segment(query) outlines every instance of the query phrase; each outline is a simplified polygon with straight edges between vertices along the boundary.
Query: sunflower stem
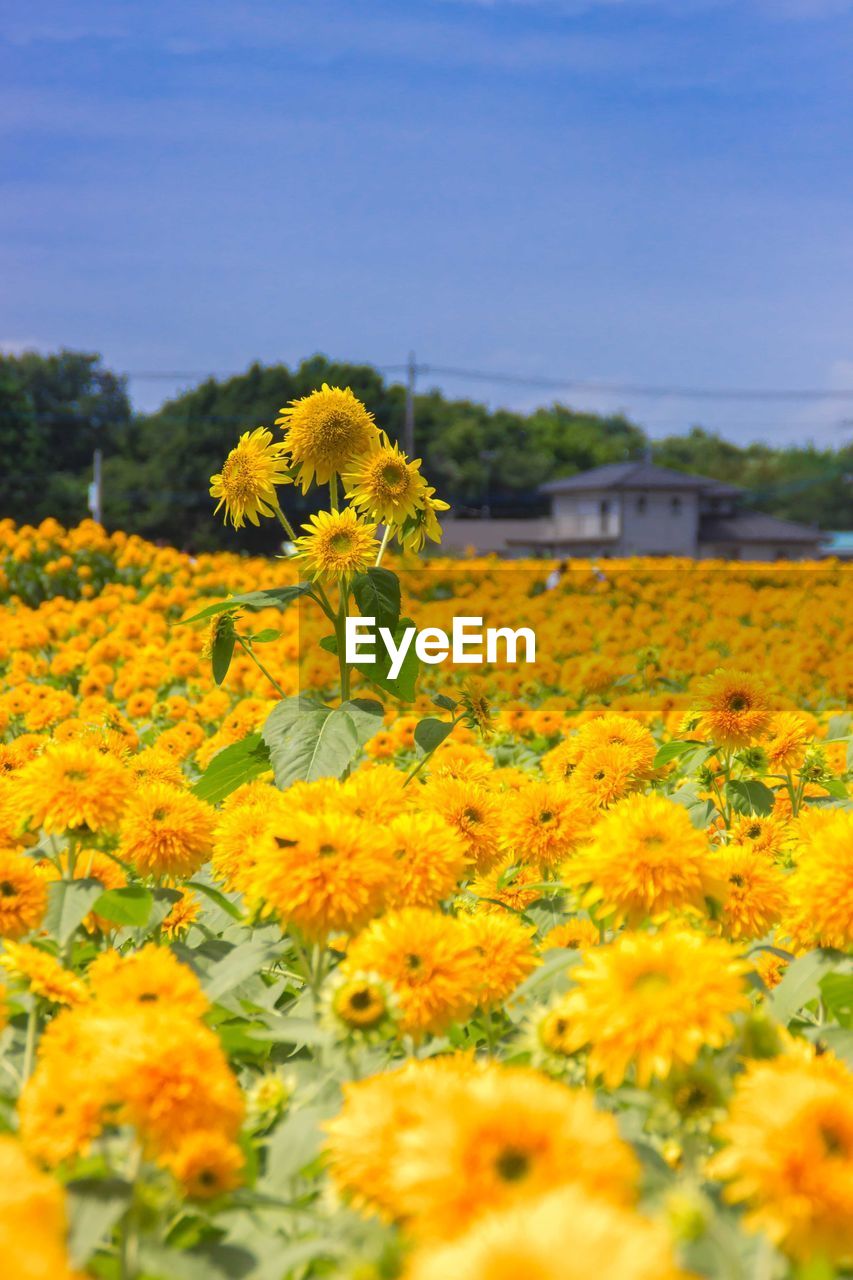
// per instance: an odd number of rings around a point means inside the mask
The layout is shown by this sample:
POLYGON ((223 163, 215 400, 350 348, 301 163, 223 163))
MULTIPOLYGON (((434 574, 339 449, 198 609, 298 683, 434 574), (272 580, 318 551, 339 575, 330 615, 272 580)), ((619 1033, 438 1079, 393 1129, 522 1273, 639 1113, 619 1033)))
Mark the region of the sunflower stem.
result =
POLYGON ((376 558, 375 567, 380 566, 392 534, 392 526, 389 522, 385 527, 384 533, 381 542, 376 558))
POLYGON ((142 1157, 140 1149, 136 1146, 130 1158, 126 1179, 133 1185, 131 1202, 121 1221, 119 1262, 121 1280, 134 1280, 138 1274, 139 1262, 139 1216, 135 1185, 141 1168, 142 1157))
POLYGON ((350 696, 351 670, 346 661, 346 622, 348 614, 349 590, 345 584, 345 580, 341 578, 339 589, 339 606, 335 624, 340 681, 340 699, 341 703, 347 702, 350 696))
POLYGON ((279 504, 276 503, 273 509, 279 521, 288 537, 289 541, 295 544, 297 536, 290 522, 283 512, 279 504))
MULTIPOLYGON (((437 746, 426 753, 407 775, 402 787, 407 786, 421 771, 428 763, 437 749, 437 746)), ((465 712, 459 716, 453 719, 451 728, 449 732, 442 741, 446 741, 457 725, 465 719, 465 712)))
POLYGON ((32 1073, 36 1036, 38 1024, 38 999, 33 996, 27 1019, 26 1036, 23 1061, 21 1072, 21 1078, 23 1082, 27 1081, 32 1073))
POLYGON ((237 639, 243 649, 252 660, 262 673, 270 682, 279 694, 282 699, 286 698, 287 694, 261 662, 253 651, 253 647, 241 636, 237 634, 237 639))

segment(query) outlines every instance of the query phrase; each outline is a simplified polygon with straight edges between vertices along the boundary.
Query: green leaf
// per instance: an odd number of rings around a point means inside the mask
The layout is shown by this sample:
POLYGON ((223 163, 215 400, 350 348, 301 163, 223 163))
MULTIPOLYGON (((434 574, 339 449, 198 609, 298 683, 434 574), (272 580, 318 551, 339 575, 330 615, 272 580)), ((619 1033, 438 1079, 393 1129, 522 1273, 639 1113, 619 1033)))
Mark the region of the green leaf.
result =
POLYGON ((182 895, 180 890, 169 888, 155 888, 152 892, 154 901, 151 913, 146 922, 146 929, 151 930, 155 929, 166 918, 176 903, 181 899, 182 895))
POLYGON ((294 697, 286 698, 277 703, 268 717, 261 732, 264 741, 270 750, 303 714, 310 713, 319 710, 329 710, 321 701, 308 695, 300 694, 294 697))
POLYGON ((332 1240, 327 1234, 321 1237, 304 1239, 284 1244, 277 1248, 275 1256, 275 1277, 285 1276, 289 1280, 296 1272, 296 1268, 301 1268, 307 1263, 320 1259, 337 1259, 343 1257, 346 1252, 344 1242, 332 1240))
POLYGON ((433 704, 445 710, 455 711, 459 704, 457 701, 444 694, 437 694, 432 697, 433 704))
POLYGON ((836 1057, 840 1058, 853 1068, 853 1030, 843 1027, 825 1027, 815 1028, 814 1037, 824 1043, 836 1057))
POLYGON ((198 798, 216 804, 243 784, 270 770, 269 752, 259 733, 253 733, 217 753, 192 789, 194 795, 198 798))
POLYGON ((814 950, 800 957, 789 965, 780 983, 773 991, 767 1003, 768 1010, 785 1026, 801 1008, 820 994, 819 987, 821 979, 838 964, 838 957, 824 950, 814 950))
POLYGON ((186 887, 199 892, 209 898, 212 902, 233 919, 242 922, 243 914, 239 908, 224 895, 221 891, 210 885, 198 880, 188 881, 186 887))
POLYGON ((532 995, 538 1001, 565 990, 571 985, 570 969, 581 961, 583 955, 577 950, 565 948, 549 948, 542 963, 517 988, 505 1009, 514 1022, 523 1015, 522 1002, 532 995))
POLYGON ((853 718, 850 713, 844 713, 831 717, 827 726, 826 735, 827 739, 832 740, 846 738, 851 731, 853 718))
POLYGON ((92 911, 115 924, 137 928, 145 927, 154 905, 154 896, 150 891, 142 886, 136 885, 102 892, 92 905, 92 911))
POLYGON ((282 633, 278 630, 272 628, 268 628, 250 636, 250 641, 255 644, 262 644, 274 642, 279 639, 282 633))
POLYGON ((220 686, 227 675, 234 652, 237 637, 233 625, 229 624, 219 628, 215 637, 212 649, 211 658, 212 671, 215 683, 220 686))
POLYGON ((332 1038, 332 1033, 312 1019, 291 1016, 270 1018, 266 1026, 251 1030, 247 1036, 251 1041, 288 1044, 295 1047, 328 1045, 332 1038))
POLYGON ((675 790, 668 798, 674 802, 681 805, 687 809, 692 825, 700 830, 706 829, 716 811, 715 806, 712 801, 699 795, 694 784, 688 784, 675 790))
POLYGON ((702 742, 696 741, 683 741, 677 740, 663 744, 658 750, 654 758, 653 765, 655 769, 660 768, 674 760, 692 753, 706 745, 702 742))
POLYGON ((92 1255, 103 1242, 130 1203, 133 1185, 119 1178, 72 1180, 68 1185, 70 1230, 69 1249, 72 1266, 76 1269, 84 1267, 92 1255))
POLYGON ((380 703, 366 699, 351 700, 334 709, 313 703, 306 699, 290 699, 274 708, 262 731, 268 745, 277 787, 285 789, 297 780, 311 781, 324 777, 341 777, 352 762, 360 748, 380 729, 383 722, 383 709, 380 703), (309 704, 300 708, 286 705, 301 702, 309 704))
POLYGON ((243 982, 261 971, 267 962, 280 948, 280 942, 265 942, 254 939, 233 947, 229 953, 210 968, 203 982, 203 988, 209 1000, 214 1003, 243 982))
POLYGON ((213 603, 190 617, 182 619, 175 625, 184 625, 203 620, 216 615, 238 609, 260 610, 266 608, 284 608, 295 599, 311 591, 312 586, 311 582, 302 582, 294 585, 248 593, 232 597, 227 600, 213 603))
MULTIPOLYGON (((390 677, 391 659, 378 636, 375 656, 377 660, 372 663, 361 661, 351 665, 368 679, 374 685, 402 701, 409 702, 414 700, 416 683, 420 669, 420 663, 413 644, 408 649, 399 674, 393 681, 390 677)), ((333 634, 323 638, 318 642, 321 648, 337 656, 339 651, 337 637, 333 634)), ((411 619, 403 618, 394 632, 395 645, 399 645, 406 628, 415 626, 411 619)))
POLYGON ((775 795, 765 784, 757 780, 736 779, 729 782, 726 787, 726 792, 733 809, 740 814, 766 816, 771 812, 775 803, 775 795))
MULTIPOLYGON (((394 680, 390 678, 391 658, 383 644, 378 643, 376 657, 377 661, 373 664, 355 664, 357 669, 361 672, 375 685, 403 702, 411 702, 415 699, 416 685, 420 670, 420 662, 417 656, 414 643, 410 645, 402 664, 399 674, 394 680)), ((402 618, 393 633, 395 645, 399 646, 405 630, 416 626, 411 618, 402 618)))
POLYGON ((267 1150, 267 1173, 263 1183, 273 1189, 284 1189, 292 1178, 303 1168, 317 1157, 322 1138, 319 1124, 330 1112, 315 1106, 306 1106, 290 1113, 271 1135, 267 1150))
POLYGON ((834 778, 822 782, 819 784, 827 793, 836 798, 846 800, 848 796, 848 791, 847 786, 843 780, 834 778))
POLYGON ((91 878, 71 881, 53 881, 48 886, 48 907, 43 927, 50 934, 62 945, 70 938, 95 903, 104 893, 103 883, 91 878))
MULTIPOLYGON (((150 1240, 143 1240, 140 1246, 140 1274, 147 1280, 242 1280, 260 1276, 256 1258, 244 1245, 206 1241, 191 1250, 181 1250, 158 1244, 150 1240)), ((276 1271, 276 1280, 283 1273, 276 1271)))
POLYGON ((831 972, 821 979, 819 987, 826 1010, 844 1029, 853 1029, 853 973, 845 973, 831 972))
POLYGON ((385 627, 394 632, 400 621, 401 593, 398 577, 391 571, 381 567, 375 567, 353 577, 352 586, 353 595, 363 617, 371 617, 375 619, 376 627, 385 627))
POLYGON ((446 721, 433 717, 421 719, 417 725, 414 732, 415 743, 421 754, 426 755, 437 748, 453 731, 454 725, 452 721, 446 721))

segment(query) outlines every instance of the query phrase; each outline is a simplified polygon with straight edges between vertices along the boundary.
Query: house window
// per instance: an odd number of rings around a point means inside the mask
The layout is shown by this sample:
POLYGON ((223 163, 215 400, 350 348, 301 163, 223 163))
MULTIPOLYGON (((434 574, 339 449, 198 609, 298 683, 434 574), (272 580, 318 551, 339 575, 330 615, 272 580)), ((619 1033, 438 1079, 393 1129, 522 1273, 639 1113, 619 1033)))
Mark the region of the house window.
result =
POLYGON ((636 500, 636 510, 638 514, 643 514, 646 512, 647 500, 645 495, 641 495, 636 500))
POLYGON ((602 500, 600 503, 600 517, 601 531, 605 534, 608 530, 609 515, 610 505, 608 500, 602 500))
POLYGON ((671 510, 673 515, 677 515, 681 513, 682 502, 680 496, 674 496, 671 500, 671 510))

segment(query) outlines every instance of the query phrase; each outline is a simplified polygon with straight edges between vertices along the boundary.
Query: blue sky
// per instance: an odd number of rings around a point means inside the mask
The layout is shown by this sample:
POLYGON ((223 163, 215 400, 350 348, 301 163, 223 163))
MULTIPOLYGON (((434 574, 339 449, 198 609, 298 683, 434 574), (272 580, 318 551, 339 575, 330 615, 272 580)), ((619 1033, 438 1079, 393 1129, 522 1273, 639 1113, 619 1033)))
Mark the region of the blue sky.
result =
MULTIPOLYGON (((239 371, 253 359, 295 361, 316 351, 383 364, 400 363, 412 347, 424 362, 542 377, 688 386, 853 388, 853 83, 853 0, 144 0, 0 1, 0 345, 96 349, 115 369, 239 371)), ((734 439, 841 441, 853 401, 723 402, 574 389, 560 397, 576 405, 628 411, 658 435, 701 421, 734 439)), ((557 393, 435 377, 449 391, 527 409, 557 393)), ((177 384, 135 381, 131 388, 137 405, 151 408, 177 384)))

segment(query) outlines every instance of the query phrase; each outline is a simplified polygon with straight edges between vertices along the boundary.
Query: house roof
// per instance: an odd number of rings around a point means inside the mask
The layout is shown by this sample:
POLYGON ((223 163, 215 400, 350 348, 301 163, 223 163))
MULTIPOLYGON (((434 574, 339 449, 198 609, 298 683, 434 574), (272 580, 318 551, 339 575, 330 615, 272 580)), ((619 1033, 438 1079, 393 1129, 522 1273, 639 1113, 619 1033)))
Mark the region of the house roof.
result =
POLYGON ((643 461, 606 464, 577 474, 552 481, 541 486, 539 491, 548 494, 557 494, 578 491, 594 491, 606 489, 686 489, 722 495, 735 495, 741 490, 706 477, 684 473, 643 461))
POLYGON ((728 518, 711 516, 701 517, 699 529, 699 542, 704 543, 751 543, 777 542, 784 543, 819 543, 825 535, 817 528, 779 519, 764 513, 750 512, 728 518))

